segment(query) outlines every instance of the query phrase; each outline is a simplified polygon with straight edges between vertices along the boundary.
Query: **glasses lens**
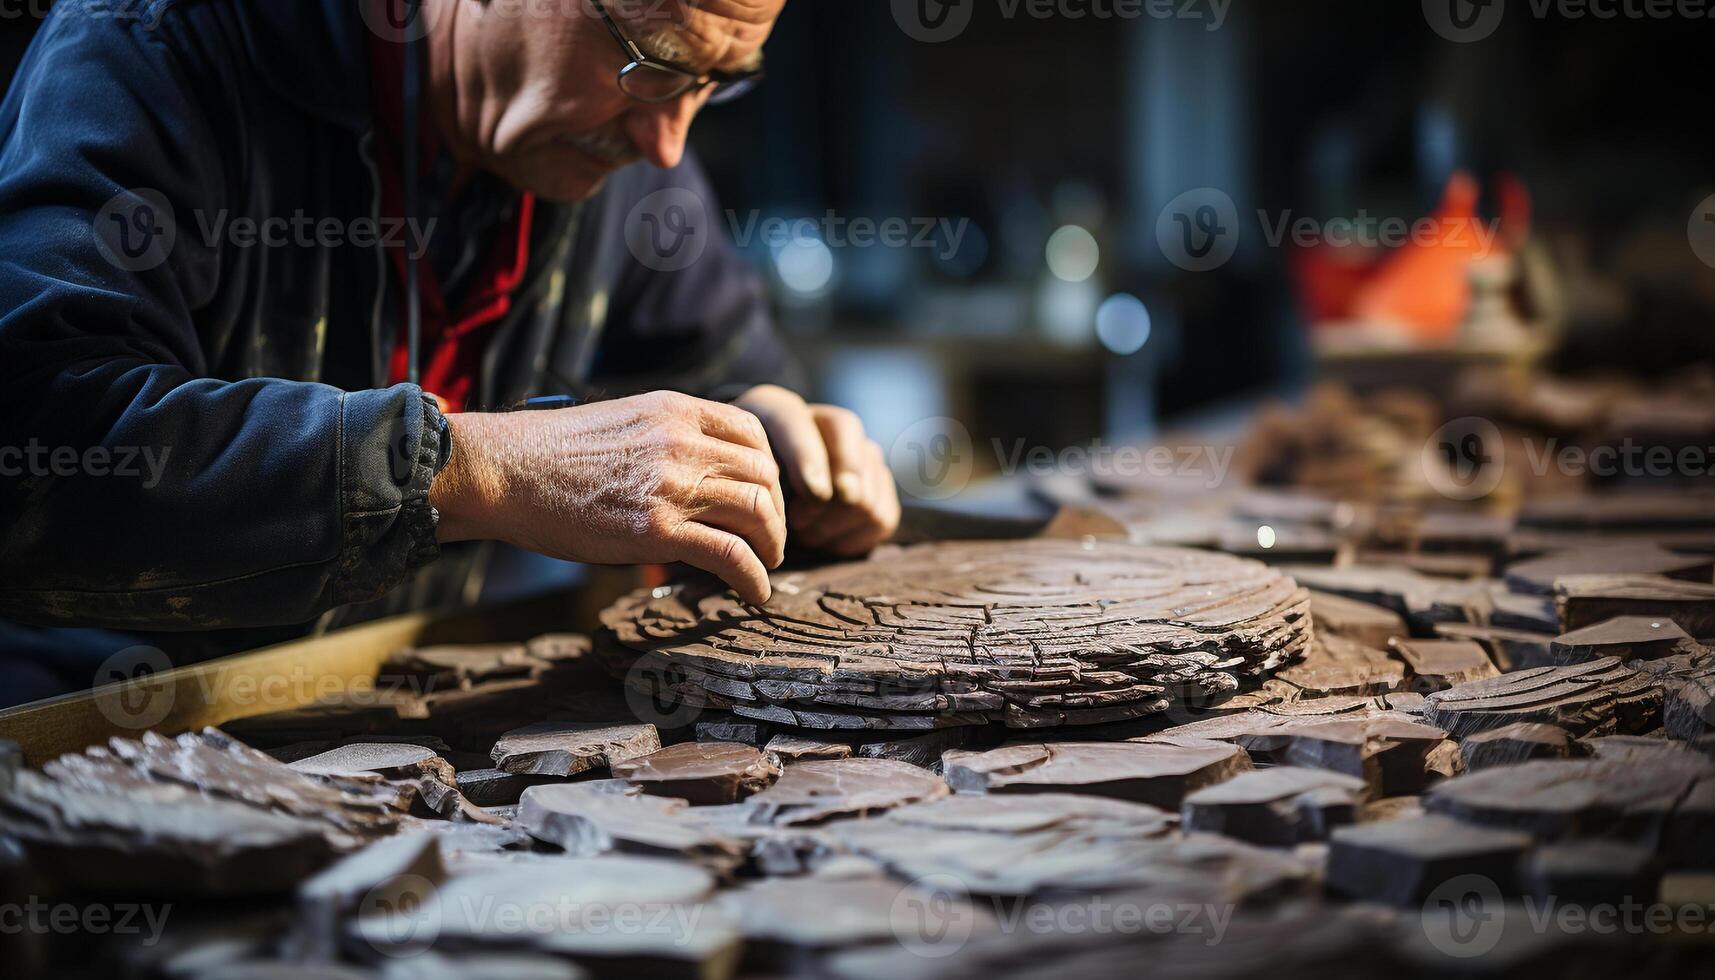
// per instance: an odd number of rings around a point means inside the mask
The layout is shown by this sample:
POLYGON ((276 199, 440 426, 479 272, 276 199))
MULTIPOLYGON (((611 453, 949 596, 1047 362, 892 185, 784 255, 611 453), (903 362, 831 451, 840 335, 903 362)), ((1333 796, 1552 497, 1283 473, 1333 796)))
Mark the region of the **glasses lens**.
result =
POLYGON ((682 95, 697 83, 694 78, 647 63, 634 63, 621 72, 619 79, 620 88, 627 95, 639 101, 653 103, 670 101, 682 95))
POLYGON ((738 99, 755 89, 760 82, 760 78, 746 78, 718 83, 713 88, 708 100, 710 104, 718 105, 738 99))

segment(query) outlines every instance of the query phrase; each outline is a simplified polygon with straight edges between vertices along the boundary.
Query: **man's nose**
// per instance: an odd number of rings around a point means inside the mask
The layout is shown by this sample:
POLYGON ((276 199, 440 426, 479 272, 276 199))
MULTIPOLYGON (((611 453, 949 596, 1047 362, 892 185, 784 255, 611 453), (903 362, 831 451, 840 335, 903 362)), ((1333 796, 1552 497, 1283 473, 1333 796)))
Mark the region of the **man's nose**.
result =
POLYGON ((688 95, 671 102, 657 105, 637 105, 627 113, 625 128, 628 136, 649 162, 661 168, 671 168, 677 165, 682 159, 690 125, 702 100, 694 95, 688 95))

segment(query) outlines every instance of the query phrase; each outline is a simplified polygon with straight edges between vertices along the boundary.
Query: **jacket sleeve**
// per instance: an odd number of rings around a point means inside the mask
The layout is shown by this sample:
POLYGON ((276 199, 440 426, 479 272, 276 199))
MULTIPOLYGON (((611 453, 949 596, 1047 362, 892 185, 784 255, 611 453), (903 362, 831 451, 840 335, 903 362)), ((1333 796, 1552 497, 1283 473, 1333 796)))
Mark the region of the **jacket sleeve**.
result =
POLYGON ((620 270, 591 377, 599 385, 628 392, 667 387, 718 400, 730 400, 756 384, 772 383, 801 388, 801 372, 775 331, 764 284, 735 249, 716 195, 694 156, 688 153, 680 165, 668 171, 639 163, 614 176, 615 186, 603 229, 612 241, 623 240, 620 270))
POLYGON ((265 378, 221 382, 206 376, 221 320, 209 310, 228 248, 202 230, 225 204, 241 161, 228 160, 211 124, 218 72, 187 70, 181 58, 196 46, 174 34, 174 11, 145 25, 77 9, 95 0, 65 0, 43 24, 0 111, 0 616, 32 624, 173 630, 302 623, 333 606, 377 596, 438 555, 427 486, 444 456, 443 422, 436 408, 413 385, 349 393, 324 385, 265 378))

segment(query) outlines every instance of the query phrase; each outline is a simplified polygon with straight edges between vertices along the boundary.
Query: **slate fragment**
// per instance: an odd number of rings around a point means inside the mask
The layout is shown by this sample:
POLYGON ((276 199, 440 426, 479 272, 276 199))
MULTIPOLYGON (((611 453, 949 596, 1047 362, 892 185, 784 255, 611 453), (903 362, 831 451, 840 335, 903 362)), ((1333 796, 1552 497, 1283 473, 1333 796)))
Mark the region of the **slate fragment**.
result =
POLYGON ((548 721, 519 728, 506 733, 492 748, 491 757, 501 771, 524 775, 568 776, 652 753, 661 749, 660 740, 655 726, 646 724, 610 725, 594 723, 548 721))
POLYGON ((866 816, 908 803, 945 796, 950 791, 942 779, 918 767, 892 760, 856 758, 799 762, 785 766, 775 784, 749 798, 760 820, 778 826, 809 825, 840 817, 866 816))
POLYGON ((388 904, 429 899, 428 889, 445 879, 438 842, 432 834, 408 833, 381 840, 347 856, 300 884, 296 891, 296 914, 290 945, 295 959, 325 965, 338 959, 346 922, 358 913, 360 903, 388 904))
POLYGON ((1396 612, 1381 606, 1330 593, 1312 590, 1310 594, 1310 605, 1312 617, 1318 635, 1332 635, 1344 637, 1374 649, 1386 649, 1390 638, 1408 635, 1408 628, 1403 618, 1396 612))
POLYGON ((1186 797, 1181 813, 1185 830, 1215 833, 1261 845, 1287 846, 1306 841, 1324 840, 1334 827, 1353 823, 1368 787, 1361 779, 1322 769, 1281 766, 1244 772, 1227 781, 1194 791, 1186 797))
POLYGON ((1411 688, 1420 693, 1427 694, 1471 681, 1498 676, 1499 672, 1482 647, 1475 642, 1464 640, 1436 640, 1396 638, 1390 648, 1394 655, 1404 663, 1411 675, 1411 688))
POLYGON ((944 756, 944 776, 949 786, 962 793, 1075 792, 1150 804, 1171 810, 1177 809, 1187 792, 1221 781, 1251 767, 1246 753, 1236 745, 1208 740, 1182 744, 1135 742, 1076 742, 1017 744, 983 752, 953 751, 944 756))
POLYGON ((1654 617, 1620 616, 1559 635, 1551 642, 1551 655, 1556 663, 1581 663, 1612 656, 1622 661, 1649 660, 1693 652, 1695 645, 1690 636, 1671 620, 1654 617))
POLYGON ((1583 664, 1527 669, 1464 684, 1430 694, 1425 720, 1458 737, 1522 722, 1537 722, 1557 725, 1576 735, 1646 732, 1661 724, 1662 686, 1650 676, 1627 667, 1612 657, 1583 664))
POLYGON ((1439 885, 1462 875, 1481 875, 1491 880, 1502 895, 1516 891, 1515 865, 1533 842, 1528 834, 1466 824, 1442 816, 1430 815, 1340 828, 1333 831, 1326 874, 1327 888, 1340 895, 1404 908, 1421 907, 1439 885))
POLYGON ((705 805, 733 803, 766 787, 780 774, 779 767, 757 748, 737 743, 714 743, 691 742, 670 746, 653 753, 614 763, 611 768, 613 775, 651 794, 685 799, 694 804, 705 805))
POLYGON ((1540 723, 1520 723, 1475 733, 1465 738, 1460 745, 1466 771, 1473 771, 1514 764, 1535 759, 1567 758, 1582 752, 1566 731, 1558 726, 1540 723))
POLYGON ((1687 582, 1662 576, 1638 575, 1575 575, 1556 579, 1555 600, 1563 632, 1570 632, 1621 616, 1671 620, 1689 635, 1698 638, 1715 637, 1715 584, 1687 582))
POLYGON ((523 793, 517 822, 531 837, 560 847, 575 857, 619 852, 680 859, 702 866, 721 877, 729 877, 743 864, 748 850, 747 842, 721 833, 717 827, 704 820, 685 800, 643 794, 638 788, 609 781, 605 783, 565 783, 532 787, 523 793))

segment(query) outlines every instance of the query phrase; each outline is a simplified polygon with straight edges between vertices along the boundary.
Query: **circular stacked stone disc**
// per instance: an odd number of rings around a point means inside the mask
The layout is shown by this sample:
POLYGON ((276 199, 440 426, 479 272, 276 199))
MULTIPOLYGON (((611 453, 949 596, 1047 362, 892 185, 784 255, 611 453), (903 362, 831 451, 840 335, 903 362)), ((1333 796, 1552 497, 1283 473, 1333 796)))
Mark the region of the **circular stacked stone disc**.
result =
POLYGON ((595 653, 612 673, 667 705, 676 702, 728 709, 740 715, 817 728, 922 729, 1000 721, 1014 727, 1094 724, 1165 711, 1178 699, 1232 692, 1302 655, 1312 636, 1307 593, 1289 578, 1256 561, 1209 552, 1104 541, 1030 540, 934 543, 880 551, 872 559, 775 576, 774 596, 765 608, 753 607, 714 585, 680 585, 635 591, 605 611, 595 653))

